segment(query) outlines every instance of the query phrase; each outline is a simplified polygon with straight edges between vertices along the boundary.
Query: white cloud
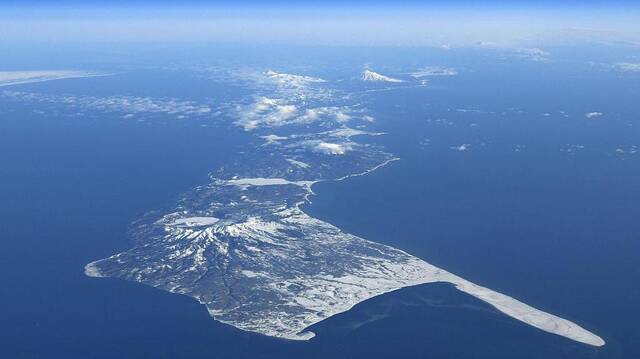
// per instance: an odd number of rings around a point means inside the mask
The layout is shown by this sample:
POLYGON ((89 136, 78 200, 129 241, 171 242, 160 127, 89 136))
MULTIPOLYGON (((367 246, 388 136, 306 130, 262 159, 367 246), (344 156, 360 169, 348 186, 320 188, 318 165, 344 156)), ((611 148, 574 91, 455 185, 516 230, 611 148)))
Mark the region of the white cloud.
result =
POLYGON ((266 140, 266 144, 274 144, 279 142, 279 141, 288 139, 288 137, 275 135, 276 134, 269 134, 271 135, 262 136, 260 137, 266 140))
POLYGON ((295 124, 309 124, 323 119, 341 122, 347 122, 352 118, 347 107, 319 107, 302 110, 295 104, 283 99, 275 99, 264 97, 258 97, 254 103, 247 105, 238 107, 236 114, 237 119, 234 123, 248 131, 266 127, 278 127, 295 124))
POLYGON ((454 110, 457 112, 464 113, 475 113, 488 114, 492 114, 495 112, 491 111, 488 111, 475 108, 459 108, 454 110))
POLYGON ((634 154, 638 152, 639 147, 635 145, 632 145, 625 149, 621 147, 620 147, 615 150, 616 154, 622 155, 627 154, 634 154))
POLYGON ((538 62, 550 62, 550 53, 540 48, 534 47, 530 48, 526 47, 515 47, 509 44, 492 42, 481 41, 476 43, 477 46, 487 49, 494 50, 501 52, 504 57, 513 57, 538 62))
POLYGON ((283 73, 279 73, 269 70, 264 74, 269 78, 276 82, 277 84, 285 86, 302 87, 307 85, 310 83, 322 83, 327 81, 320 78, 308 76, 298 75, 283 73))
POLYGON ((546 62, 550 61, 549 56, 550 58, 550 53, 546 51, 539 48, 518 48, 513 50, 513 53, 518 57, 529 60, 539 62, 546 62))
POLYGON ((334 119, 338 122, 345 122, 349 121, 352 117, 348 114, 349 109, 344 107, 319 107, 315 108, 311 108, 306 110, 304 115, 300 116, 297 122, 300 123, 309 123, 314 122, 322 118, 334 119))
POLYGON ((312 122, 318 120, 320 116, 319 110, 317 109, 307 109, 304 114, 303 117, 305 119, 309 122, 312 122))
POLYGON ((23 92, 3 91, 2 96, 9 97, 17 100, 52 103, 61 103, 74 108, 85 108, 94 109, 112 112, 121 112, 125 113, 124 117, 129 118, 138 113, 162 113, 179 116, 209 114, 212 110, 209 106, 201 105, 191 101, 183 101, 169 98, 161 99, 155 99, 147 97, 123 96, 102 97, 86 96, 64 95, 53 95, 23 92))
POLYGON ((282 126, 298 114, 298 108, 294 105, 288 104, 282 100, 278 99, 273 99, 265 97, 258 97, 255 102, 247 106, 238 107, 237 116, 239 118, 235 123, 248 131, 265 125, 269 127, 278 126, 282 126))
POLYGON ((603 113, 601 112, 587 112, 589 113, 585 113, 585 117, 589 119, 597 118, 598 117, 603 116, 603 113))
POLYGON ((351 118, 352 117, 348 115, 343 112, 339 111, 338 110, 335 114, 335 117, 338 122, 346 122, 350 120, 351 118))
POLYGON ((620 62, 622 63, 618 63, 614 66, 621 71, 630 72, 640 72, 640 63, 620 62))
POLYGON ((462 144, 458 146, 455 146, 449 147, 453 150, 460 152, 462 152, 470 150, 471 146, 470 144, 462 144))
POLYGON ((495 48, 499 47, 499 44, 495 42, 491 41, 487 41, 482 40, 475 42, 475 45, 480 47, 487 48, 495 48))
POLYGON ((313 148, 318 152, 334 155, 341 155, 346 153, 346 151, 350 150, 350 147, 346 146, 343 144, 330 143, 324 142, 320 142, 313 148))
POLYGON ((565 152, 571 154, 573 154, 579 151, 581 151, 585 149, 585 147, 584 145, 574 144, 567 144, 562 148, 560 150, 561 152, 565 152))
POLYGON ((298 111, 296 106, 294 105, 283 105, 277 107, 277 117, 279 118, 283 118, 285 119, 290 118, 296 115, 298 111))
POLYGON ((454 76, 458 74, 457 70, 451 68, 436 66, 429 66, 420 69, 410 74, 415 78, 418 78, 434 76, 454 76))
POLYGON ((301 146, 309 149, 314 152, 319 153, 330 155, 342 155, 349 151, 353 150, 352 144, 348 142, 328 142, 321 140, 307 140, 292 146, 296 147, 301 146))

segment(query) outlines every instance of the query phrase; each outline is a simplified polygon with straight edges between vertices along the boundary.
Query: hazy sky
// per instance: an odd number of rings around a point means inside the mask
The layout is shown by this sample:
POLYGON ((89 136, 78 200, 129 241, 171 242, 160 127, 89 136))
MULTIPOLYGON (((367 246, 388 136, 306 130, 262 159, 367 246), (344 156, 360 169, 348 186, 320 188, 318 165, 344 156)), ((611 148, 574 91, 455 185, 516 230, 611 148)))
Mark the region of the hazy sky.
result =
POLYGON ((540 45, 559 43, 592 41, 599 42, 610 41, 640 44, 640 1, 454 1, 295 1, 191 1, 187 2, 165 1, 22 1, 4 0, 0 6, 0 41, 205 41, 218 42, 351 45, 398 45, 461 46, 482 44, 487 46, 540 45))

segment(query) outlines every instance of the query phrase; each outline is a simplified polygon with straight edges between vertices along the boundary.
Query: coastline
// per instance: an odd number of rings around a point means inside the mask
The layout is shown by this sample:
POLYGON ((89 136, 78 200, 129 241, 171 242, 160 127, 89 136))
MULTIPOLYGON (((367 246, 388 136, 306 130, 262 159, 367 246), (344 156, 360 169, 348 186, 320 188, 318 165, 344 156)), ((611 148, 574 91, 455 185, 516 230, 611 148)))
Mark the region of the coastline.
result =
MULTIPOLYGON (((189 295, 205 305, 214 319, 244 330, 292 340, 309 340, 316 335, 307 328, 332 316, 349 310, 365 300, 406 287, 437 282, 448 282, 458 289, 487 303, 506 315, 547 332, 593 346, 604 346, 604 340, 574 323, 532 307, 506 295, 475 284, 398 249, 343 232, 340 228, 311 216, 300 208, 313 193, 312 187, 316 182, 337 181, 365 175, 399 159, 377 148, 372 152, 369 147, 354 142, 341 140, 323 132, 303 135, 301 139, 280 137, 294 142, 281 148, 283 157, 299 148, 324 156, 318 163, 323 166, 335 162, 342 166, 338 159, 347 150, 356 152, 349 167, 328 173, 336 178, 311 180, 307 178, 324 178, 313 172, 298 172, 298 181, 286 179, 285 174, 273 173, 270 162, 267 168, 270 172, 263 176, 256 175, 252 168, 239 167, 240 171, 231 171, 225 179, 214 178, 205 186, 214 194, 218 187, 231 186, 238 187, 225 194, 228 202, 205 203, 207 207, 237 216, 222 224, 214 224, 206 230, 198 231, 187 228, 163 228, 164 232, 153 244, 158 246, 149 254, 148 249, 134 247, 127 251, 85 265, 85 274, 92 277, 113 276, 149 285, 175 293, 189 295), (216 288, 227 293, 216 297, 210 286, 200 287, 198 282, 211 268, 220 270, 221 281, 216 288), (254 293, 254 297, 237 299, 232 294, 226 276, 242 284, 244 289, 254 293), (227 261, 235 259, 237 268, 257 270, 267 279, 260 280, 229 270, 227 261), (323 295, 309 290, 287 290, 289 285, 334 292, 329 301, 323 303, 323 295), (246 202, 246 193, 257 189, 266 196, 262 201, 256 200, 246 202), (279 271, 269 261, 284 258, 286 271, 279 271), (327 266, 326 261, 333 254, 344 260, 336 266, 327 266), (166 262, 178 259, 185 262, 184 268, 175 269, 166 262), (328 143, 340 147, 341 151, 328 151, 319 145, 328 143), (290 185, 303 190, 289 193, 278 191, 290 185), (256 248, 253 242, 266 243, 280 247, 256 248), (253 254, 264 252, 264 262, 255 262, 253 254), (255 293, 277 296, 277 301, 271 302, 255 293), (229 252, 230 239, 234 246, 245 245, 239 250, 229 252), (306 258, 295 251, 312 248, 306 258), (208 258, 203 255, 205 250, 213 250, 216 256, 208 258), (287 236, 288 231, 301 234, 303 239, 287 236), (315 260, 312 270, 307 267, 308 260, 315 260), (376 162, 362 162, 363 158, 371 161, 371 155, 375 155, 376 162), (221 264, 215 262, 218 254, 223 258, 221 264), (106 271, 101 271, 97 265, 104 263, 106 271), (228 295, 235 307, 226 302, 228 295), (282 306, 293 309, 282 310, 282 306)), ((181 207, 181 215, 202 216, 200 207, 181 207)), ((289 113, 291 105, 284 105, 274 100, 268 103, 279 115, 285 108, 289 113)), ((254 112, 266 117, 262 99, 254 112)), ((350 128, 340 124, 347 134, 350 128)), ((324 171, 331 168, 319 167, 324 171)))

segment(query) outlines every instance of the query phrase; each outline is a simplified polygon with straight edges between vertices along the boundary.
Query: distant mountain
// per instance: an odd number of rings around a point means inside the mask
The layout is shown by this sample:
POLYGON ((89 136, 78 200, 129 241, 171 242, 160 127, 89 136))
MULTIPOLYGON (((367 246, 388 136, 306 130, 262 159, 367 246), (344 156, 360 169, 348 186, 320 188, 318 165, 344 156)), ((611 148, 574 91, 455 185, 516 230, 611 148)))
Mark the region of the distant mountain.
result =
POLYGON ((362 74, 361 79, 364 81, 388 82, 395 82, 393 83, 403 82, 402 80, 394 78, 389 77, 375 72, 370 70, 364 70, 362 74))

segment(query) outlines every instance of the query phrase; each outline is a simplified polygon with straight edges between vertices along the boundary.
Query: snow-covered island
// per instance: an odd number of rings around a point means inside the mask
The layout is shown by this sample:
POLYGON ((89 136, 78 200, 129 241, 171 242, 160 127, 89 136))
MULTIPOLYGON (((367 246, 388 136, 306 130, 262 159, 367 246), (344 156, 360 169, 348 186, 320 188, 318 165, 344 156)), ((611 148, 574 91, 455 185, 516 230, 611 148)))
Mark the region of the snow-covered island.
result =
MULTIPOLYGON (((217 320, 244 330, 284 339, 307 340, 314 336, 308 327, 370 298, 405 287, 436 282, 450 283, 456 288, 485 302, 504 314, 544 331, 593 346, 605 345, 603 339, 573 322, 535 308, 507 295, 473 283, 398 249, 349 234, 331 224, 308 215, 300 208, 312 195, 313 183, 340 180, 367 173, 396 159, 379 145, 357 142, 345 134, 378 135, 360 130, 371 123, 371 117, 359 107, 334 102, 346 98, 315 77, 283 74, 270 71, 262 73, 255 97, 248 102, 235 106, 236 125, 255 135, 256 143, 229 160, 227 164, 211 174, 211 181, 190 191, 169 211, 163 213, 153 212, 136 222, 132 235, 132 249, 86 264, 85 273, 92 277, 115 277, 142 283, 171 292, 191 296, 207 307, 209 314, 217 320)), ((401 81, 366 70, 362 78, 367 81, 401 81)))

